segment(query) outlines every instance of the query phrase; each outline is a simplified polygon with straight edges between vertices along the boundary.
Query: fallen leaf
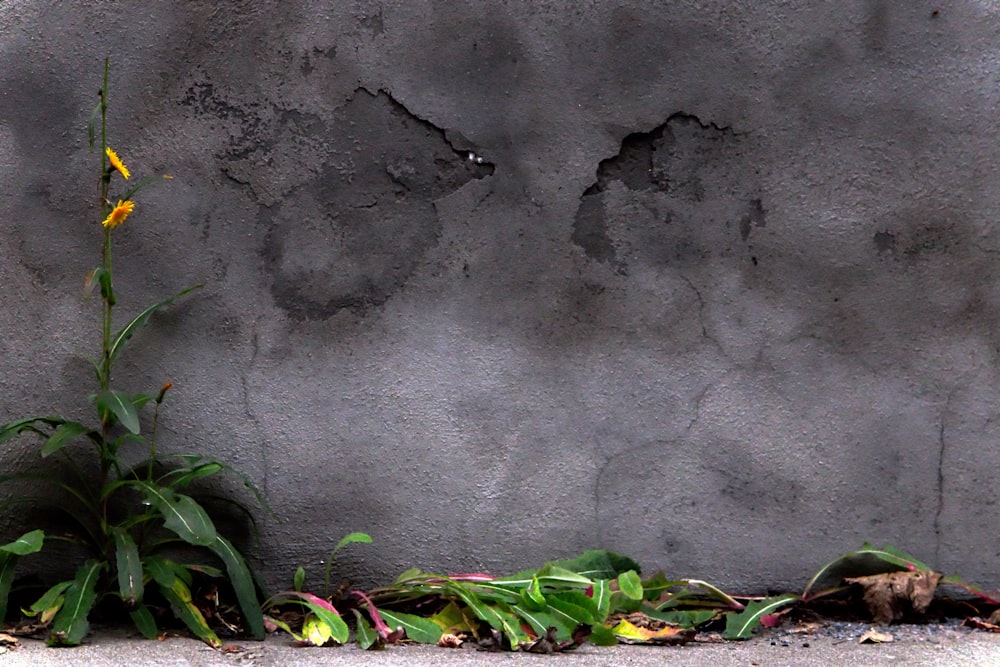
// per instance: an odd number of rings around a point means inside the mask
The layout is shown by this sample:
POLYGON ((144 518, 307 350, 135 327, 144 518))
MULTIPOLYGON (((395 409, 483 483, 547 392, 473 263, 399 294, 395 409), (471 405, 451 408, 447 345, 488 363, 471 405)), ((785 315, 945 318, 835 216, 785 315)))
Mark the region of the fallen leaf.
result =
POLYGON ((886 624, 901 619, 911 610, 918 613, 924 613, 932 600, 938 583, 942 575, 936 572, 918 571, 902 571, 845 579, 846 583, 859 584, 863 589, 863 598, 876 624, 886 624))
POLYGON ((437 645, 444 648, 460 648, 464 640, 456 634, 446 633, 441 635, 437 645))
POLYGON ((978 617, 968 617, 963 621, 962 626, 993 632, 1000 632, 1000 625, 994 622, 993 616, 992 615, 988 621, 978 617))
POLYGON ((790 633, 795 634, 813 634, 822 628, 822 624, 815 622, 804 622, 789 630, 790 633))
POLYGON ((0 646, 8 648, 17 648, 19 645, 19 640, 15 637, 11 635, 4 633, 0 633, 0 646))
POLYGON ((858 642, 860 644, 890 643, 894 641, 894 637, 889 634, 880 632, 872 628, 861 635, 858 642))
POLYGON ((621 642, 629 644, 638 644, 645 643, 652 644, 683 645, 695 638, 696 630, 662 623, 659 628, 647 627, 641 627, 627 620, 622 620, 611 630, 621 642))

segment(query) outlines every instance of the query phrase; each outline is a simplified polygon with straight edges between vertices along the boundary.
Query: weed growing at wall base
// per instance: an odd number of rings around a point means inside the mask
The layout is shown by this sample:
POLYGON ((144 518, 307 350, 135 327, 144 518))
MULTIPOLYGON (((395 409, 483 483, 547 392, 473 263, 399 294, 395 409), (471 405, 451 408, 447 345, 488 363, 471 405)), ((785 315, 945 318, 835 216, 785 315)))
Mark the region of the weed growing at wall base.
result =
POLYGON ((142 310, 116 331, 114 311, 117 301, 112 268, 112 242, 115 231, 137 213, 133 197, 145 186, 164 177, 149 177, 127 188, 132 176, 122 159, 107 143, 108 65, 106 60, 100 99, 89 124, 89 143, 93 152, 99 131, 101 221, 93 226, 104 234, 100 265, 86 277, 87 292, 100 291, 101 303, 101 357, 91 360, 96 374, 97 391, 88 397, 96 410, 96 427, 57 416, 39 416, 16 420, 0 426, 0 443, 26 433, 41 437, 40 456, 64 463, 64 471, 44 474, 16 473, 0 476, 0 482, 26 482, 52 487, 46 498, 19 498, 34 505, 45 503, 70 518, 73 528, 71 535, 48 535, 36 529, 0 548, 0 622, 5 616, 17 559, 41 550, 47 540, 65 539, 83 546, 90 555, 71 578, 48 589, 25 613, 36 618, 38 626, 48 628, 50 645, 77 645, 87 635, 91 613, 101 599, 117 599, 145 637, 154 638, 159 634, 155 614, 168 607, 199 637, 214 647, 222 643, 192 597, 194 575, 228 579, 242 615, 243 631, 261 640, 265 636, 263 617, 253 577, 243 556, 219 533, 205 508, 188 491, 198 480, 231 469, 219 461, 196 454, 166 456, 156 450, 158 413, 171 384, 167 383, 153 393, 128 393, 115 387, 112 367, 131 338, 158 311, 202 286, 196 284, 142 310), (214 557, 208 562, 180 562, 169 555, 186 553, 191 547, 214 557), (125 190, 113 205, 109 190, 120 184, 125 190), (142 414, 152 412, 148 431, 141 428, 142 414))

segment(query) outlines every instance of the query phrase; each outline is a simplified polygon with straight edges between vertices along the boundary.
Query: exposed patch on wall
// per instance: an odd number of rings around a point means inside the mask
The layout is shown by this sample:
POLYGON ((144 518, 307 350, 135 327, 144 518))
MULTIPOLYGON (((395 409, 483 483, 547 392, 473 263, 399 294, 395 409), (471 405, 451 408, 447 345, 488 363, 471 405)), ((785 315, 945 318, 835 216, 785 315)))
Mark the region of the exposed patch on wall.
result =
POLYGON ((760 196, 755 172, 741 160, 743 137, 724 127, 704 123, 694 116, 678 113, 650 132, 633 133, 625 138, 618 154, 599 163, 596 182, 584 192, 575 220, 572 239, 591 259, 612 265, 619 273, 627 273, 629 263, 638 262, 659 265, 682 265, 711 257, 731 255, 741 243, 748 247, 753 231, 766 226, 766 209, 760 196))
POLYGON ((272 293, 276 303, 296 319, 327 319, 342 308, 363 309, 382 304, 405 283, 418 266, 425 252, 437 243, 440 227, 433 201, 457 189, 470 180, 492 174, 493 165, 468 158, 469 153, 452 147, 442 130, 414 116, 385 93, 372 94, 361 89, 334 119, 298 118, 294 112, 283 112, 280 123, 296 129, 288 131, 295 137, 311 137, 330 146, 327 159, 311 178, 296 186, 274 206, 261 208, 260 217, 268 231, 262 251, 266 269, 272 276, 272 293))

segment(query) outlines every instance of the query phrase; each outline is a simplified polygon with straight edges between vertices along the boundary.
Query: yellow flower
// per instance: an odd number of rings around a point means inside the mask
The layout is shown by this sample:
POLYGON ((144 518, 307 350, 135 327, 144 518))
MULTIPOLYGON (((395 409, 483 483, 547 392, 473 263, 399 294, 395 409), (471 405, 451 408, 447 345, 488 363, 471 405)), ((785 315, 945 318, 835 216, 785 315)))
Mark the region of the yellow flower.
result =
POLYGON ((130 172, 112 148, 106 146, 106 153, 110 161, 112 168, 120 172, 123 177, 128 180, 130 176, 130 172))
POLYGON ((102 223, 105 228, 112 229, 125 221, 129 214, 131 214, 135 206, 134 202, 130 200, 119 200, 116 206, 102 223))

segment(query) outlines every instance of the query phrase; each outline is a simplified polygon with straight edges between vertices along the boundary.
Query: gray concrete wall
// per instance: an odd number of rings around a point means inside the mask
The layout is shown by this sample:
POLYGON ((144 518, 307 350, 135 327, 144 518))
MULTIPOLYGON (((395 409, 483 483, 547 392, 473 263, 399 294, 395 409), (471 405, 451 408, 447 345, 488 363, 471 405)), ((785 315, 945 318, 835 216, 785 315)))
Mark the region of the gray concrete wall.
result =
MULTIPOLYGON (((341 572, 360 581, 382 581, 405 568, 506 571, 595 547, 615 549, 677 576, 700 576, 740 590, 799 587, 820 563, 867 540, 892 544, 987 586, 1000 585, 997 497, 1000 472, 999 274, 1000 10, 995 2, 769 1, 498 2, 400 1, 78 2, 7 0, 0 5, 0 323, 0 421, 42 411, 85 416, 92 374, 82 356, 97 349, 98 303, 81 301, 82 276, 97 262, 101 233, 84 130, 107 54, 111 56, 111 142, 137 174, 169 172, 174 182, 141 193, 137 213, 115 232, 122 316, 193 281, 206 289, 155 319, 122 360, 117 385, 139 391, 173 380, 160 447, 210 452, 244 470, 261 486, 283 522, 265 518, 255 560, 270 582, 287 581, 298 563, 313 567, 347 530, 368 530, 377 544, 344 555, 341 572)), ((0 453, 5 468, 34 459, 36 449, 26 440, 0 453)))

